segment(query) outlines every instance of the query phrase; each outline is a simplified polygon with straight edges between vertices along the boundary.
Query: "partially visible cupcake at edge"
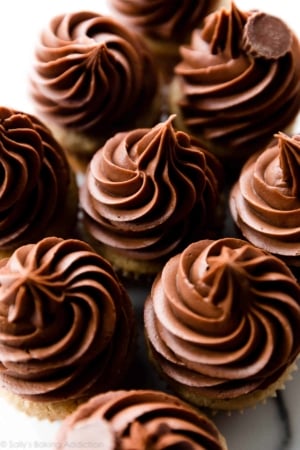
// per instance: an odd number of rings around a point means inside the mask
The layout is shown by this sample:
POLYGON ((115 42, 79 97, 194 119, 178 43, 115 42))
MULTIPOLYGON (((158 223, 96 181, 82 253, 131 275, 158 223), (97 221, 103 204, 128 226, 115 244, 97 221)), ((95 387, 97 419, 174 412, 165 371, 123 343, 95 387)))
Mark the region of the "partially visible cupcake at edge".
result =
POLYGON ((0 186, 0 257, 9 255, 20 245, 36 241, 45 236, 56 235, 64 237, 71 236, 75 231, 78 208, 78 191, 74 174, 70 168, 63 149, 55 139, 46 125, 33 115, 5 107, 0 107, 0 143, 1 147, 0 162, 1 171, 0 186))
POLYGON ((156 0, 108 0, 108 3, 111 7, 113 14, 117 13, 117 17, 130 27, 134 29, 145 38, 167 82, 172 75, 174 66, 179 61, 179 46, 184 43, 188 42, 192 30, 196 27, 200 26, 204 17, 210 12, 216 9, 227 2, 219 0, 187 0, 180 2, 176 1, 156 0))
POLYGON ((255 10, 245 12, 241 10, 232 1, 230 9, 222 8, 207 16, 202 27, 194 30, 189 44, 180 48, 181 60, 175 68, 175 72, 170 91, 170 109, 177 114, 177 128, 186 130, 200 138, 202 143, 218 156, 235 175, 248 157, 271 142, 273 134, 281 130, 285 131, 293 122, 300 108, 300 48, 297 36, 280 18, 255 10))
POLYGON ((59 428, 56 439, 57 448, 66 449, 78 442, 91 443, 106 450, 130 450, 135 449, 139 450, 150 449, 156 450, 169 448, 197 450, 227 450, 226 440, 212 420, 203 413, 193 408, 174 396, 155 390, 132 390, 130 391, 113 391, 98 395, 79 407, 74 413, 63 421, 59 428))
POLYGON ((229 198, 230 211, 237 228, 246 239, 261 248, 268 251, 281 258, 294 270, 295 274, 300 278, 300 135, 289 136, 282 132, 275 135, 276 142, 261 153, 255 154, 246 162, 242 169, 239 178, 231 190, 229 198))
POLYGON ((132 306, 127 293, 118 279, 109 263, 89 247, 87 243, 78 240, 49 237, 36 243, 19 247, 11 256, 0 260, 0 394, 17 408, 30 416, 51 421, 61 419, 73 411, 78 405, 93 395, 122 386, 134 352, 135 338, 135 320, 132 306))
POLYGON ((37 113, 49 123, 59 141, 63 143, 76 170, 84 171, 91 156, 106 139, 118 131, 139 126, 152 126, 160 116, 160 102, 159 81, 156 68, 150 52, 142 38, 111 17, 88 11, 78 11, 55 16, 42 31, 36 45, 34 62, 30 75, 29 90, 37 113))
POLYGON ((83 212, 82 229, 83 236, 98 251, 111 261, 115 269, 126 276, 137 278, 151 276, 158 272, 168 257, 183 248, 188 243, 201 237, 214 236, 222 226, 222 191, 223 170, 221 164, 213 155, 202 148, 197 141, 184 132, 176 131, 172 123, 175 117, 171 116, 166 120, 151 128, 141 128, 122 133, 118 133, 105 144, 93 157, 80 193, 80 206, 83 212))
POLYGON ((232 238, 223 238, 216 240, 204 240, 191 244, 181 253, 170 259, 154 282, 150 293, 146 301, 144 310, 145 334, 150 360, 166 382, 181 397, 193 404, 215 410, 240 410, 257 404, 275 395, 278 389, 283 389, 295 368, 300 349, 300 287, 292 273, 283 261, 243 240, 232 238))

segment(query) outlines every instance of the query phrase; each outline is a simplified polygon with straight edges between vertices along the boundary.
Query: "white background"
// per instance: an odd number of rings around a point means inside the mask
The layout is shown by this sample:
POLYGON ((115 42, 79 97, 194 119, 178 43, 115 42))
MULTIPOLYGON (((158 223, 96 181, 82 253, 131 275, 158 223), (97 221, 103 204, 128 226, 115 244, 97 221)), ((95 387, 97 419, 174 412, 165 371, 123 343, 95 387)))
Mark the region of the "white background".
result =
MULTIPOLYGON (((68 0, 10 0, 0 2, 0 104, 27 112, 33 112, 33 108, 27 97, 27 77, 31 68, 34 45, 40 30, 48 22, 50 18, 58 13, 83 9, 106 13, 108 10, 104 0, 86 0, 82 1, 68 0)), ((281 430, 274 425, 278 414, 271 400, 265 405, 260 405, 255 409, 247 410, 243 415, 239 413, 230 417, 222 416, 217 416, 216 420, 227 439, 229 450, 249 450, 253 449, 276 450, 278 443, 277 439, 281 430)), ((0 448, 37 448, 53 448, 56 430, 59 424, 28 418, 0 400, 0 448)), ((300 30, 300 20, 295 8, 297 2, 290 0, 280 1, 268 0, 237 0, 236 4, 243 9, 260 9, 282 17, 295 31, 300 30)), ((290 450, 300 450, 300 433, 298 424, 300 420, 300 374, 296 373, 294 380, 288 383, 284 394, 288 402, 291 413, 292 425, 297 438, 290 450)))

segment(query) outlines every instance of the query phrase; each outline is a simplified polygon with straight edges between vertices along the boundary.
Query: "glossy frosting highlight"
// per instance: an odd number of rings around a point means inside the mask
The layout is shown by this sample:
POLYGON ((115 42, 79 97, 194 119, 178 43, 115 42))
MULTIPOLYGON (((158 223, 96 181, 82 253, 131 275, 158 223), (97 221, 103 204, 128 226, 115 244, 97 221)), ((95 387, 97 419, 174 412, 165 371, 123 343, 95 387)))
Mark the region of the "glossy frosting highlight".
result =
POLYGON ((57 437, 57 442, 60 448, 65 449, 75 442, 90 442, 97 443, 107 450, 130 450, 134 449, 143 450, 149 449, 158 450, 173 448, 186 448, 192 450, 225 450, 227 447, 224 439, 212 421, 202 413, 193 409, 173 396, 159 391, 145 390, 120 391, 110 392, 95 397, 81 407, 61 424, 57 437))
POLYGON ((36 48, 36 60, 31 76, 31 93, 40 114, 57 125, 83 132, 106 133, 108 129, 123 129, 147 109, 157 92, 158 82, 154 66, 149 52, 141 39, 111 17, 101 15, 93 12, 82 11, 55 16, 42 33, 36 48))
MULTIPOLYGON (((56 221, 58 216, 63 214, 69 187, 71 180, 70 170, 63 150, 47 127, 32 115, 4 107, 0 107, 0 170, 1 174, 0 183, 0 249, 10 251, 20 245, 43 237, 56 221)), ((71 216, 68 220, 72 220, 71 216)))
POLYGON ((235 222, 245 237, 254 244, 279 256, 284 258, 292 265, 300 266, 300 136, 296 135, 291 137, 283 133, 275 134, 276 142, 271 146, 261 153, 253 155, 244 166, 240 175, 239 179, 233 187, 230 196, 230 209, 235 222))
POLYGON ((222 158, 239 158, 243 160, 270 142, 274 133, 287 127, 293 120, 299 110, 300 98, 300 49, 297 37, 280 19, 258 11, 243 12, 232 3, 229 9, 221 8, 206 17, 203 27, 194 30, 189 45, 181 47, 181 61, 175 68, 178 84, 178 107, 181 112, 183 122, 190 132, 201 137, 206 144, 222 158))
POLYGON ((154 260, 164 258, 183 246, 188 241, 200 235, 206 235, 212 231, 219 201, 222 172, 219 162, 210 154, 205 152, 198 143, 185 133, 175 130, 172 124, 174 117, 170 116, 166 121, 158 124, 154 128, 137 129, 124 133, 119 133, 109 140, 93 157, 80 196, 81 205, 84 212, 84 222, 87 232, 96 240, 138 259, 154 260))
POLYGON ((128 364, 134 332, 132 307, 128 296, 116 277, 110 265, 82 241, 48 237, 35 244, 29 244, 16 250, 9 259, 2 259, 0 263, 0 384, 2 388, 26 399, 41 402, 52 402, 69 399, 84 399, 92 394, 116 387, 122 380, 128 364))
POLYGON ((171 259, 157 277, 145 305, 145 326, 146 334, 154 361, 172 386, 183 396, 200 405, 210 405, 211 400, 218 407, 227 409, 233 400, 245 397, 241 405, 247 405, 246 399, 256 392, 265 390, 274 383, 295 360, 300 350, 299 330, 300 320, 300 288, 289 269, 282 261, 242 240, 231 238, 225 238, 214 241, 206 240, 193 243, 182 252, 171 259))

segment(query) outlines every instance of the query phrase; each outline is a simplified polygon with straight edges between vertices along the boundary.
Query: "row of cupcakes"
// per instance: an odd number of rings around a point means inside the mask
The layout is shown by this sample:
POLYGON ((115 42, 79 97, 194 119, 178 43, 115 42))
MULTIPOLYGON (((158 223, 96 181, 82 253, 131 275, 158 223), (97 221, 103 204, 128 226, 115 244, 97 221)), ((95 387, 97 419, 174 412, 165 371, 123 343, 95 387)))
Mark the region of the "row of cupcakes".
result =
MULTIPOLYGON (((300 287, 286 263, 293 269, 299 261, 299 193, 297 179, 299 168, 299 139, 280 133, 269 157, 256 155, 243 171, 230 196, 230 209, 234 219, 249 241, 222 237, 223 167, 214 156, 216 146, 206 149, 225 124, 223 101, 215 132, 203 141, 194 128, 180 128, 181 112, 176 104, 176 115, 158 123, 161 114, 159 76, 148 52, 138 39, 111 19, 94 13, 81 13, 61 16, 52 20, 50 28, 42 34, 42 43, 37 50, 37 72, 32 77, 33 97, 42 107, 39 111, 47 126, 31 115, 1 107, 2 181, 3 255, 0 265, 0 313, 1 325, 0 368, 1 392, 19 408, 28 413, 53 420, 67 416, 58 437, 59 445, 68 447, 83 438, 106 449, 179 445, 220 449, 227 448, 224 439, 208 418, 179 399, 200 407, 216 409, 242 409, 272 395, 285 384, 299 353, 300 287), (130 298, 114 269, 126 276, 156 275, 144 308, 144 330, 150 361, 179 398, 152 391, 110 391, 124 386, 125 376, 135 355, 135 317, 130 298), (73 165, 83 147, 85 164, 90 162, 81 186, 77 187, 69 162, 73 165), (259 229, 264 237, 261 242, 272 241, 271 254, 256 240, 254 245, 249 242, 259 229), (91 103, 100 73, 102 91, 93 107, 91 103), (95 111, 107 117, 100 126, 93 116, 95 111), (288 255, 277 250, 281 248, 289 248, 288 255), (248 174, 249 165, 256 181, 248 174), (114 113, 122 119, 114 122, 114 113), (75 156, 71 151, 76 140, 75 156)), ((228 10, 220 9, 207 19, 203 31, 196 30, 192 42, 193 52, 199 43, 217 67, 222 59, 253 74, 240 86, 256 81, 264 105, 276 100, 267 110, 275 126, 268 130, 266 142, 291 121, 296 112, 299 95, 297 62, 298 45, 294 36, 281 21, 257 12, 243 13, 232 4, 228 10), (256 29, 261 20, 268 33, 279 32, 285 48, 276 56, 270 39, 262 50, 256 29), (241 41, 241 34, 248 36, 248 45, 241 41), (263 83, 257 83, 259 76, 265 73, 263 83), (284 113, 274 113, 278 105, 284 113)), ((248 135, 238 119, 244 108, 231 109, 234 126, 226 125, 234 136, 248 135)), ((263 143, 257 137, 253 140, 242 156, 241 161, 263 143)), ((203 71, 187 74, 193 98, 194 81, 202 78, 203 71)), ((259 113, 255 105, 252 116, 247 110, 248 126, 259 113)), ((221 141, 227 152, 231 145, 223 133, 221 141)), ((196 115, 198 101, 186 109, 196 115)), ((225 83, 229 93, 236 90, 236 85, 225 83)), ((208 102, 203 96, 199 103, 201 111, 208 102)), ((210 120, 218 114, 209 106, 210 120)), ((246 108, 256 103, 250 95, 246 108)), ((261 117, 253 128, 262 129, 261 117)), ((192 64, 199 58, 190 55, 192 64)), ((233 103, 232 92, 226 101, 233 103)), ((216 152, 223 162, 223 153, 216 152)), ((231 162, 235 165, 236 151, 231 162)))
POLYGON ((193 135, 225 164, 228 171, 237 170, 250 155, 269 144, 276 132, 283 131, 292 123, 299 111, 300 97, 300 50, 298 37, 281 19, 257 10, 242 11, 232 1, 227 7, 216 2, 209 15, 203 17, 204 1, 194 8, 194 2, 186 2, 180 7, 164 2, 142 2, 133 0, 129 2, 110 1, 114 9, 120 13, 103 16, 96 12, 74 12, 54 17, 37 40, 35 56, 30 76, 30 95, 38 115, 52 128, 76 167, 83 171, 95 150, 118 131, 153 126, 164 113, 176 115, 176 127, 193 135), (160 36, 156 48, 164 47, 164 43, 177 40, 178 63, 172 66, 172 74, 167 81, 162 81, 159 61, 165 62, 169 49, 157 60, 153 57, 154 51, 147 44, 150 31, 160 36), (184 37, 179 38, 178 29, 184 30, 184 37), (158 25, 165 20, 168 26, 158 25))
MULTIPOLYGON (((82 185, 77 188, 64 152, 45 125, 31 115, 1 107, 1 133, 4 205, 9 207, 3 211, 4 233, 13 239, 13 247, 5 247, 0 264, 0 315, 1 323, 0 368, 1 392, 20 409, 41 418, 53 420, 81 412, 76 407, 90 398, 122 386, 135 354, 135 317, 130 299, 114 268, 126 275, 118 259, 112 258, 113 267, 109 262, 111 250, 127 262, 136 261, 132 271, 141 276, 145 267, 156 276, 144 306, 144 330, 150 361, 179 397, 197 407, 217 409, 242 409, 269 397, 282 387, 293 370, 299 353, 300 285, 284 260, 247 241, 227 237, 218 239, 212 221, 218 217, 218 202, 221 192, 222 166, 212 154, 201 148, 195 140, 172 126, 173 116, 149 129, 139 129, 116 134, 94 155, 82 185), (140 248, 155 227, 148 224, 150 216, 168 241, 172 240, 177 218, 181 232, 182 223, 190 224, 189 232, 159 257, 159 266, 152 266, 149 253, 140 248), (135 251, 120 249, 112 229, 123 242, 127 242, 126 233, 133 238, 139 226, 144 230, 135 251), (103 222, 109 226, 111 242, 99 240, 101 246, 90 246, 83 241, 88 231, 96 242, 103 222), (82 240, 71 239, 71 224, 79 220, 77 198, 83 218, 82 240), (145 227, 139 215, 129 233, 126 221, 133 222, 136 216, 129 208, 132 201, 135 211, 146 211, 145 227), (69 238, 52 236, 51 224, 55 224, 57 233, 68 234, 69 238), (64 215, 70 194, 71 185, 72 214, 64 215), (197 240, 192 227, 205 239, 197 240), (166 208, 160 218, 161 204, 166 208), (112 220, 112 210, 119 220, 112 220), (146 193, 137 199, 136 192, 146 193), (118 195, 125 206, 120 208, 118 195), (16 174, 21 183, 14 183, 16 174), (139 264, 139 257, 148 264, 139 264), (95 212, 90 216, 91 204, 95 212), (81 202, 92 197, 92 202, 81 202), (48 237, 38 240, 45 233, 48 237)), ((261 187, 260 204, 274 196, 287 206, 281 215, 289 217, 288 208, 296 206, 296 211, 290 218, 297 217, 297 168, 299 164, 299 138, 281 134, 277 136, 278 144, 251 158, 232 189, 230 199, 233 212, 242 201, 247 201, 252 212, 261 187), (248 167, 254 172, 249 183, 248 167)), ((297 243, 293 243, 296 255, 287 262, 297 263, 297 243)), ((214 438, 222 448, 222 438, 217 434, 214 438)), ((264 208, 259 206, 258 220, 264 208)), ((95 423, 87 423, 88 431, 95 423)), ((162 434, 155 430, 155 439, 162 434)))
POLYGON ((191 242, 206 238, 218 238, 224 234, 224 210, 228 209, 242 236, 257 246, 283 259, 298 274, 300 263, 300 208, 299 193, 300 139, 297 135, 291 137, 282 133, 275 136, 276 143, 262 151, 254 154, 243 167, 238 179, 226 196, 224 188, 224 172, 221 163, 195 139, 184 132, 176 130, 173 125, 173 116, 151 128, 136 129, 120 133, 109 139, 93 156, 85 177, 78 186, 63 149, 46 126, 34 116, 2 107, 0 111, 2 121, 1 126, 2 167, 0 240, 2 257, 8 255, 20 245, 36 241, 45 236, 78 236, 87 241, 113 264, 114 269, 126 276, 130 275, 136 278, 147 276, 153 277, 170 257, 183 249, 191 242))
POLYGON ((141 439, 178 439, 178 421, 183 421, 182 439, 201 444, 200 434, 207 448, 223 448, 223 442, 207 411, 226 410, 242 410, 275 395, 278 390, 283 388, 295 369, 300 350, 300 287, 292 273, 283 261, 243 240, 227 238, 194 242, 179 254, 169 260, 155 278, 144 305, 143 331, 149 360, 174 394, 171 398, 163 392, 128 387, 136 354, 136 319, 130 297, 109 263, 81 240, 47 237, 36 243, 21 246, 8 258, 0 259, 0 393, 18 409, 39 419, 56 420, 63 419, 61 435, 74 441, 73 426, 79 425, 78 433, 89 442, 94 437, 99 445, 106 445, 106 437, 96 433, 103 430, 109 433, 108 438, 129 440, 128 445, 142 433, 141 439), (186 430, 186 415, 190 416, 193 432, 186 430), (157 410, 157 401, 164 412, 163 419, 157 410), (153 429, 146 419, 147 415, 153 418, 153 429), (116 411, 116 420, 109 412, 116 411))

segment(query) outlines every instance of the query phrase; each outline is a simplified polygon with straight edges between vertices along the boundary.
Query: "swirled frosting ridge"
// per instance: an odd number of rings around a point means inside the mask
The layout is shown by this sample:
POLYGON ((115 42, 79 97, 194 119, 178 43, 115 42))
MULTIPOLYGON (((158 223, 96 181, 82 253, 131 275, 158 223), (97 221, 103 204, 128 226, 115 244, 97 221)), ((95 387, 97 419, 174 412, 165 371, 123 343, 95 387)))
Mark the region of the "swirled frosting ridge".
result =
MULTIPOLYGON (((54 224, 58 217, 63 214, 66 204, 68 192, 71 181, 70 170, 63 150, 47 127, 34 116, 1 106, 0 111, 0 240, 0 249, 9 251, 20 245, 43 237, 54 224)), ((72 218, 66 219, 71 223, 72 218)))
POLYGON ((35 244, 28 244, 17 249, 10 258, 0 260, 0 383, 2 388, 26 399, 43 402, 85 398, 93 394, 115 387, 121 381, 128 364, 134 332, 132 307, 126 292, 116 277, 109 263, 99 256, 85 243, 78 240, 48 237, 35 244))
POLYGON ((191 138, 185 133, 175 130, 172 124, 174 117, 170 116, 166 121, 158 124, 153 128, 139 129, 117 134, 107 142, 93 157, 80 196, 80 202, 84 212, 84 222, 86 230, 95 240, 137 259, 148 259, 152 260, 164 258, 180 248, 188 241, 200 235, 206 235, 212 230, 219 200, 222 172, 220 164, 211 154, 207 153, 191 138))
POLYGON ((252 243, 285 259, 291 265, 300 266, 300 136, 296 135, 291 137, 283 133, 275 134, 276 142, 261 153, 252 156, 242 169, 239 179, 233 187, 230 194, 230 209, 235 222, 245 237, 252 243))
POLYGON ((270 142, 275 132, 282 130, 290 124, 299 110, 300 88, 299 66, 300 50, 298 39, 285 23, 278 18, 258 11, 243 12, 232 3, 230 9, 221 8, 206 17, 203 28, 194 29, 189 46, 181 46, 181 60, 175 69, 179 86, 178 104, 184 124, 193 134, 198 135, 222 158, 237 158, 244 159, 270 142))
MULTIPOLYGON (((145 330, 153 358, 163 374, 181 395, 187 395, 190 401, 201 404, 207 404, 211 401, 221 402, 218 407, 227 408, 230 402, 240 398, 249 398, 258 391, 262 392, 273 385, 295 360, 300 350, 299 332, 300 318, 300 288, 296 280, 288 268, 281 260, 242 240, 231 238, 225 238, 214 241, 206 240, 191 244, 180 254, 172 258, 165 266, 161 274, 157 276, 145 305, 145 330)), ((247 406, 245 400, 242 405, 247 406)))
POLYGON ((133 391, 121 391, 109 392, 95 397, 81 407, 63 422, 57 436, 57 442, 62 449, 67 448, 72 443, 80 441, 99 443, 108 450, 115 450, 121 448, 125 450, 130 450, 134 448, 141 450, 146 449, 160 450, 166 448, 188 448, 192 450, 223 450, 227 449, 225 441, 212 421, 202 413, 193 409, 173 396, 159 391, 145 390, 133 391))
POLYGON ((93 12, 82 11, 65 14, 54 17, 42 33, 36 49, 36 61, 31 76, 31 93, 39 113, 55 124, 78 131, 96 133, 107 133, 107 129, 124 129, 149 108, 157 92, 158 82, 151 56, 141 39, 111 17, 101 15, 93 12))

